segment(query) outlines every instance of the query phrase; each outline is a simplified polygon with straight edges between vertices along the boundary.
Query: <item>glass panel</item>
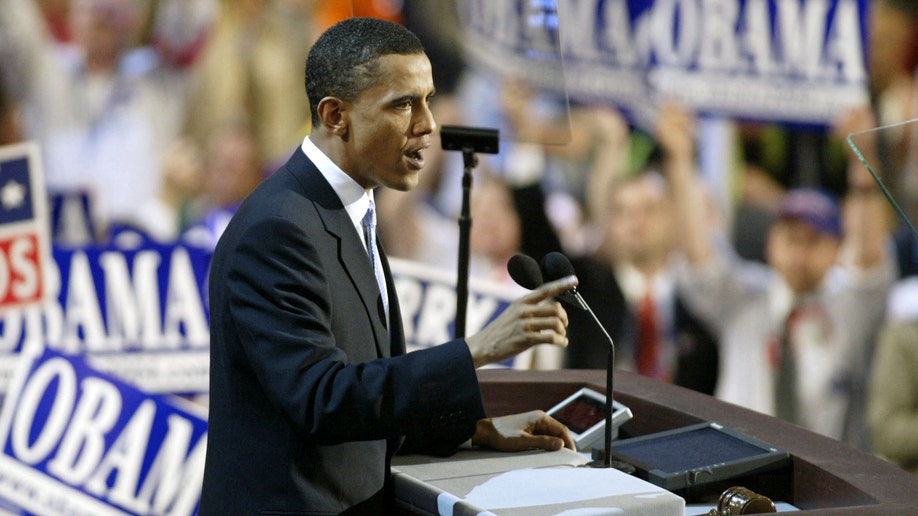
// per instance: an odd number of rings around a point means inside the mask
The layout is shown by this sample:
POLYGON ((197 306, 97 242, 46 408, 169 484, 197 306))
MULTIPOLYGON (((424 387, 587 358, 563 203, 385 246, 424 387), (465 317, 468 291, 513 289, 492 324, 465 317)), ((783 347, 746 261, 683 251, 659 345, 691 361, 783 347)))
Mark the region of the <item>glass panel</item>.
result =
POLYGON ((558 7, 555 0, 472 0, 456 2, 461 41, 468 70, 468 80, 478 85, 481 93, 462 100, 472 125, 498 128, 501 140, 551 144, 565 144, 571 141, 569 106, 562 53, 558 7), (540 124, 538 130, 522 121, 532 113, 548 123, 540 124))
POLYGON ((918 176, 918 118, 850 134, 846 139, 860 161, 864 164, 894 208, 911 237, 918 239, 918 176))

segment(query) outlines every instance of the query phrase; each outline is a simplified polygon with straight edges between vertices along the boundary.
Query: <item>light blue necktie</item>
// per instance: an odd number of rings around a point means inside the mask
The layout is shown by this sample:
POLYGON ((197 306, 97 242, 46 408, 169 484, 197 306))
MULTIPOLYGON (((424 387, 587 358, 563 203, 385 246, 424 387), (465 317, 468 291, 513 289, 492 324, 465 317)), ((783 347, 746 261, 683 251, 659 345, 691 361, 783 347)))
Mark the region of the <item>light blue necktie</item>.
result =
POLYGON ((385 278, 376 243, 376 215, 374 202, 370 199, 368 209, 362 221, 367 248, 371 263, 374 269, 377 282, 380 291, 387 320, 388 320, 388 296, 385 278))

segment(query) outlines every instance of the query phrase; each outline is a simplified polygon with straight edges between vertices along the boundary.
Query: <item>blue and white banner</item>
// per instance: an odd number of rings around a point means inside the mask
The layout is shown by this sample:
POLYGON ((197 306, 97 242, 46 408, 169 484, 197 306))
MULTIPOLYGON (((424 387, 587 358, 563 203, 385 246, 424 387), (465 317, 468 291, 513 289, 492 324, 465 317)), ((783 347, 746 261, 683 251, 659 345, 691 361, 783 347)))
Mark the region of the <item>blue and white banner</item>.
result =
POLYGON ((177 397, 147 394, 116 378, 91 369, 81 359, 47 349, 40 353, 23 353, 13 384, 0 413, 0 500, 29 514, 56 514, 96 516, 133 514, 190 515, 195 513, 199 500, 204 467, 207 430, 206 418, 198 408, 177 397))
POLYGON ((211 255, 209 251, 193 247, 149 244, 131 251, 108 247, 55 248, 52 272, 48 274, 50 298, 43 304, 8 311, 0 315, 0 393, 5 391, 19 352, 32 347, 48 347, 70 354, 84 355, 95 368, 114 374, 150 392, 203 393, 208 390, 209 358, 209 315, 206 303, 206 281, 211 255))
POLYGON ((654 106, 663 98, 674 98, 698 112, 747 119, 825 125, 850 106, 867 102, 866 43, 868 0, 469 0, 457 3, 471 61, 504 76, 523 77, 538 88, 569 96, 572 101, 612 103, 639 121, 652 119, 654 106))
POLYGON ((39 148, 33 141, 14 145, 0 147, 0 311, 39 304, 47 298, 47 268, 50 261, 50 240, 43 171, 41 165, 39 148))
MULTIPOLYGON (((23 350, 47 347, 64 353, 83 356, 94 368, 117 376, 149 392, 188 394, 206 394, 209 389, 209 312, 207 304, 207 277, 211 256, 210 251, 190 246, 149 244, 135 250, 123 250, 109 247, 55 248, 50 286, 54 298, 43 304, 0 313, 0 396, 7 389, 19 355, 23 350)), ((409 351, 437 345, 453 338, 456 306, 456 273, 398 259, 390 259, 401 306, 409 351)), ((497 285, 471 278, 466 317, 466 334, 472 335, 492 320, 525 290, 515 286, 497 285)))
MULTIPOLYGON (((421 263, 391 258, 390 264, 399 298, 408 351, 431 347, 454 339, 455 329, 457 272, 429 266, 421 263)), ((528 291, 516 285, 507 285, 470 278, 468 287, 469 295, 467 303, 465 335, 475 334, 493 320, 512 302, 528 291)))
MULTIPOLYGON (((390 258, 390 264, 399 297, 407 348, 409 352, 442 344, 454 338, 457 303, 456 287, 457 271, 450 271, 416 262, 390 258)), ((473 335, 495 319, 515 300, 529 291, 517 285, 495 282, 473 277, 469 279, 465 335, 473 335)), ((538 346, 507 361, 489 366, 526 369, 543 364, 545 368, 558 365, 557 352, 561 349, 553 346, 538 346)))

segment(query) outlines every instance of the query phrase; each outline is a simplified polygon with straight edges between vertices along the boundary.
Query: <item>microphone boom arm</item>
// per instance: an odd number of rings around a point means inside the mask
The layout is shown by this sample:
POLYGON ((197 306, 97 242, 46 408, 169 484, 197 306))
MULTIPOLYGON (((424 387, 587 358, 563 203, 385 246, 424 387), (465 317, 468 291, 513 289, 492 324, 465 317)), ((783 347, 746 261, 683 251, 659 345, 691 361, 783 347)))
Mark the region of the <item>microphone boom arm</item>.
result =
POLYGON ((614 401, 613 397, 615 358, 615 348, 614 341, 596 315, 576 289, 571 291, 578 304, 586 311, 588 312, 609 343, 607 358, 606 373, 606 387, 605 398, 606 422, 604 428, 604 445, 603 462, 601 465, 595 464, 591 464, 592 467, 615 467, 618 469, 623 469, 619 466, 613 466, 611 451, 613 436, 613 425, 614 401))

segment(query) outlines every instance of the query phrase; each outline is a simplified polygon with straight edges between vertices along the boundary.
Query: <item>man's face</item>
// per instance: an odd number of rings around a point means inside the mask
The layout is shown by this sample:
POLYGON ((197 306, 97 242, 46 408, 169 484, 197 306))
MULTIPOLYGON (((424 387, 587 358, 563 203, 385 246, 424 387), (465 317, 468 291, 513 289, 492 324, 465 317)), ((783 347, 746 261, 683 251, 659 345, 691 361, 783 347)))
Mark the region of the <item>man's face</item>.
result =
POLYGON ((342 114, 347 125, 346 148, 342 169, 365 188, 384 186, 403 191, 413 188, 418 182, 418 175, 424 164, 423 150, 430 146, 430 134, 437 128, 428 104, 434 90, 430 60, 423 54, 404 55, 394 54, 379 58, 379 75, 376 84, 367 89, 353 102, 345 102, 342 114))
POLYGON ((497 261, 506 260, 520 249, 521 241, 521 222, 510 192, 504 185, 493 181, 485 181, 473 192, 471 202, 471 214, 474 221, 471 227, 470 242, 471 249, 474 254, 486 256, 492 260, 497 261))
POLYGON ((871 84, 880 94, 896 80, 911 75, 911 67, 916 57, 916 31, 909 17, 886 1, 875 1, 870 3, 869 31, 869 68, 871 84))
POLYGON ((791 289, 798 294, 806 294, 816 289, 821 283, 829 269, 836 263, 840 242, 836 237, 815 231, 812 227, 802 221, 790 219, 778 221, 769 232, 767 243, 767 258, 770 265, 781 274, 791 289))
POLYGON ((655 261, 669 252, 672 234, 671 214, 664 186, 652 177, 645 176, 626 182, 613 194, 608 223, 608 230, 622 259, 629 262, 655 261))
POLYGON ((123 50, 127 47, 133 26, 133 12, 128 2, 124 0, 79 0, 73 3, 71 14, 71 23, 75 38, 87 55, 87 59, 94 62, 104 62, 114 66, 123 50))

